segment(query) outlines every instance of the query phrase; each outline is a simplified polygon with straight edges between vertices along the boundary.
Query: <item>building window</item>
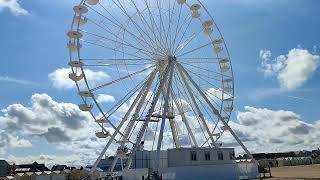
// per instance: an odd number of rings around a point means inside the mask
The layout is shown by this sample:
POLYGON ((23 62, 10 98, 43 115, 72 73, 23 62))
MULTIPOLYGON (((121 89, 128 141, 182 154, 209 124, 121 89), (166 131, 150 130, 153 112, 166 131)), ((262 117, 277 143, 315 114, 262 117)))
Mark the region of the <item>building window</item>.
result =
POLYGON ((205 160, 208 161, 211 159, 210 156, 210 152, 206 151, 205 154, 205 160))
POLYGON ((230 158, 230 160, 235 160, 235 156, 234 152, 230 152, 229 154, 230 158))
POLYGON ((195 151, 191 151, 191 161, 197 161, 197 155, 195 151))
POLYGON ((219 151, 217 152, 218 156, 218 160, 223 160, 223 152, 221 151, 219 151))

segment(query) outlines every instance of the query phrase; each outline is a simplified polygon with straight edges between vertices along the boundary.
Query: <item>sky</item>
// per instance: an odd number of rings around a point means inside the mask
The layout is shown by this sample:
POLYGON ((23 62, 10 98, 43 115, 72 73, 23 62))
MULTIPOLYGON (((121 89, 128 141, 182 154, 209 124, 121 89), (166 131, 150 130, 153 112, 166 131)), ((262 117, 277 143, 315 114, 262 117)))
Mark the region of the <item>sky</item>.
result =
MULTIPOLYGON (((320 2, 316 0, 283 0, 279 1, 263 0, 227 0, 223 1, 211 0, 203 0, 203 2, 214 17, 222 32, 230 53, 233 67, 235 82, 235 98, 231 126, 252 152, 268 152, 311 149, 319 148, 320 126, 319 98, 320 78, 319 62, 320 58, 320 21, 318 9, 320 2)), ((91 162, 104 147, 105 142, 96 140, 94 134, 96 127, 90 115, 79 110, 77 104, 81 103, 76 90, 66 77, 69 72, 67 64, 68 60, 67 37, 73 15, 72 7, 80 2, 76 0, 35 1, 17 0, 0 0, 0 20, 1 24, 0 43, 0 110, 0 158, 16 163, 37 161, 46 163, 50 165, 63 163, 72 164, 86 164, 91 162)), ((88 73, 92 81, 99 81, 110 76, 102 71, 92 71, 88 73)), ((111 93, 99 96, 100 103, 107 103, 116 101, 115 95, 111 93)), ((224 138, 226 144, 238 146, 227 132, 224 138)))

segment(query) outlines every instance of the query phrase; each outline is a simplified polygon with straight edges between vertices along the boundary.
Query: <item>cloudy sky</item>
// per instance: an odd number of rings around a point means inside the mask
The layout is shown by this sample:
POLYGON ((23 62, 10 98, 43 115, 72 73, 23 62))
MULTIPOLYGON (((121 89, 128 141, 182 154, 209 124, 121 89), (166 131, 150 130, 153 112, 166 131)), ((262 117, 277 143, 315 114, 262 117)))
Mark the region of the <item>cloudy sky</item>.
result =
MULTIPOLYGON (((203 0, 209 10, 213 14, 223 33, 229 49, 234 69, 235 83, 235 107, 232 117, 231 126, 252 152, 297 150, 317 148, 320 144, 320 118, 319 105, 320 71, 319 67, 320 59, 320 21, 318 9, 320 2, 316 0, 284 0, 280 1, 262 0, 228 0, 224 1, 210 0, 203 0)), ((39 1, 13 0, 0 0, 0 20, 1 24, 0 43, 0 56, 1 61, 0 74, 0 159, 6 159, 12 162, 31 162, 35 160, 52 164, 58 163, 83 164, 91 162, 103 148, 105 142, 97 140, 94 135, 96 128, 90 115, 79 110, 77 105, 80 101, 75 88, 66 77, 69 72, 67 68, 68 57, 66 32, 68 32, 73 14, 72 7, 79 2, 75 0, 43 0, 39 1)), ((91 81, 97 81, 110 77, 105 72, 88 70, 87 74, 91 81)), ((118 99, 110 94, 103 94, 97 97, 100 103, 114 102, 118 99)), ((226 145, 238 146, 227 132, 223 138, 226 145)))

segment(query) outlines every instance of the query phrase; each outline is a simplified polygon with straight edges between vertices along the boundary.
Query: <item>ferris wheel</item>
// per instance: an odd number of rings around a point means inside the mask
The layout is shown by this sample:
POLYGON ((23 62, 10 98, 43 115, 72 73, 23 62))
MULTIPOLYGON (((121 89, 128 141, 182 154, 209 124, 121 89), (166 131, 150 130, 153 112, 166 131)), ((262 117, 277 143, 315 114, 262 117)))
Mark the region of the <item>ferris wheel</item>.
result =
POLYGON ((127 159, 126 169, 130 167, 135 152, 143 148, 159 152, 164 149, 186 147, 219 147, 222 134, 227 130, 242 144, 228 125, 233 106, 234 94, 234 80, 231 63, 225 41, 214 19, 209 13, 206 7, 198 0, 82 0, 79 5, 73 6, 74 14, 71 29, 67 34, 69 38, 68 46, 70 57, 69 65, 71 69, 69 77, 76 85, 83 103, 78 106, 83 111, 91 113, 94 120, 99 126, 96 136, 106 141, 106 145, 94 165, 93 171, 108 149, 115 149, 115 159, 110 170, 112 172, 117 159, 127 159), (104 73, 105 77, 97 81, 92 81, 93 72, 104 73), (114 97, 108 99, 102 97, 114 97))

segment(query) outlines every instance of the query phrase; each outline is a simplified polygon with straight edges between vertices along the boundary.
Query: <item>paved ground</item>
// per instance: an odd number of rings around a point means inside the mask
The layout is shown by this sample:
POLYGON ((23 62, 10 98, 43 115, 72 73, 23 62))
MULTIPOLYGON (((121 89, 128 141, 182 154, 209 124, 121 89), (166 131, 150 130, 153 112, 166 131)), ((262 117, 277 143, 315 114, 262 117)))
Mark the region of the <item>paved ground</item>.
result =
POLYGON ((280 167, 272 168, 271 170, 273 178, 266 178, 269 180, 320 180, 320 165, 308 165, 304 166, 296 166, 280 167))

